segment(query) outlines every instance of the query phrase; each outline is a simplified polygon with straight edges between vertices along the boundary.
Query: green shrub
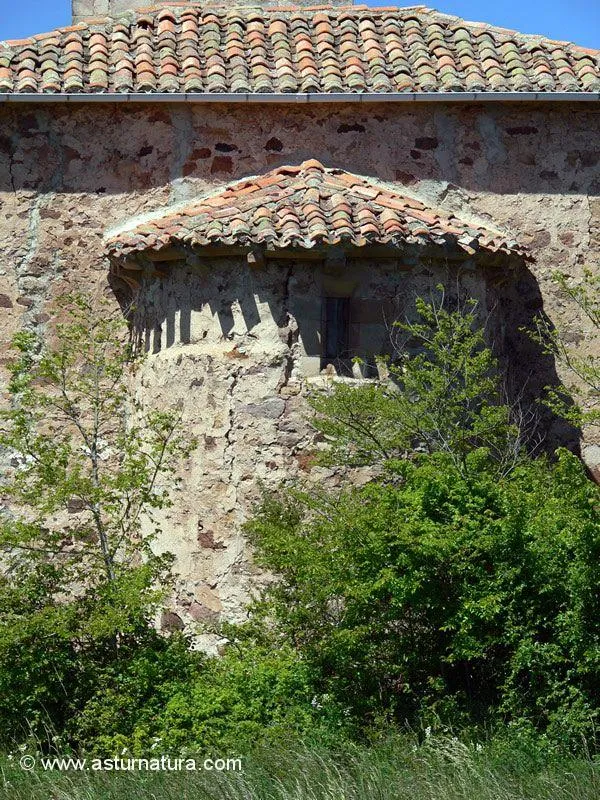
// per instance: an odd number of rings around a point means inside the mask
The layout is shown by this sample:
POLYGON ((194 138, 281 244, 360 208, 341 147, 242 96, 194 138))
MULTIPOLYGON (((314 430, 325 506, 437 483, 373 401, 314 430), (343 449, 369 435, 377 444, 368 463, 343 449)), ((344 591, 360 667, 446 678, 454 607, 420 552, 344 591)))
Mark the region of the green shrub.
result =
POLYGON ((310 669, 289 646, 261 646, 253 642, 243 641, 229 647, 223 657, 207 657, 186 650, 183 642, 172 641, 159 657, 154 649, 136 654, 121 672, 113 667, 100 677, 96 693, 76 720, 75 739, 79 749, 101 753, 119 753, 125 748, 136 754, 147 753, 156 748, 161 753, 199 752, 204 753, 240 753, 261 742, 273 743, 301 736, 328 736, 327 731, 341 730, 341 716, 326 698, 316 699, 310 669))
POLYGON ((298 494, 268 499, 249 527, 261 563, 283 576, 259 607, 320 675, 319 688, 350 708, 365 725, 382 716, 401 722, 423 719, 457 725, 492 719, 530 726, 571 745, 592 732, 600 697, 600 580, 597 569, 600 552, 600 493, 589 481, 578 459, 564 450, 553 466, 543 460, 523 462, 501 480, 486 470, 486 454, 470 453, 467 476, 442 454, 423 457, 418 464, 398 463, 385 479, 331 498, 298 494))
MULTIPOLYGON (((0 576, 0 744, 7 748, 32 736, 42 749, 74 750, 101 755, 196 752, 225 755, 247 752, 258 744, 287 746, 295 738, 341 743, 354 734, 375 741, 390 725, 427 728, 489 724, 505 729, 535 753, 592 742, 600 704, 600 495, 573 454, 559 452, 556 464, 527 456, 523 418, 504 402, 496 363, 468 305, 466 314, 418 302, 422 322, 404 326, 419 350, 390 366, 393 382, 355 386, 338 385, 313 399, 318 427, 333 445, 328 456, 346 466, 375 465, 379 478, 359 489, 349 484, 340 494, 293 491, 267 498, 248 528, 261 563, 281 577, 254 607, 250 624, 226 628, 230 643, 220 659, 194 652, 182 636, 162 637, 150 624, 170 585, 170 556, 156 556, 141 532, 140 519, 173 502, 156 480, 189 454, 177 414, 146 414, 143 427, 126 426, 127 380, 133 355, 122 350, 118 324, 92 318, 89 303, 79 300, 73 324, 59 327, 59 349, 51 351, 24 334, 15 341, 21 357, 12 365, 10 410, 1 413, 0 444, 15 453, 17 467, 2 477, 2 488, 13 504, 0 523, 4 575, 0 576), (103 460, 105 429, 113 453, 103 460), (73 499, 79 502, 80 515, 69 517, 73 499)), ((463 745, 445 749, 450 759, 463 745)))

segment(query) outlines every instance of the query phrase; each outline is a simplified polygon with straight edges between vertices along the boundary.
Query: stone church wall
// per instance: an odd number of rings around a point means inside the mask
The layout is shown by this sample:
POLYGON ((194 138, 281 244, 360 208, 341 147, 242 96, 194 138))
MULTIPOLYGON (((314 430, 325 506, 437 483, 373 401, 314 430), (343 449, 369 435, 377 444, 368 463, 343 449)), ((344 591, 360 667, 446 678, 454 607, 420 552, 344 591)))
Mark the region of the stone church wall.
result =
MULTIPOLYGON (((209 105, 0 105, 0 381, 6 378, 7 341, 22 324, 48 335, 55 320, 53 298, 70 287, 111 294, 102 236, 150 211, 191 198, 236 179, 309 158, 383 181, 397 182, 454 212, 507 228, 532 249, 536 262, 521 273, 468 271, 461 279, 466 292, 479 296, 482 310, 492 313, 503 351, 535 386, 544 384, 551 366, 541 361, 516 330, 542 308, 584 348, 585 323, 554 287, 550 275, 556 268, 577 279, 586 264, 597 267, 600 249, 600 114, 585 103, 570 105, 394 105, 390 104, 301 106, 209 105)), ((362 324, 356 335, 364 340, 382 335, 372 311, 385 294, 405 309, 415 294, 448 277, 443 267, 348 261, 345 276, 327 275, 318 263, 272 261, 253 269, 242 259, 218 259, 175 266, 162 281, 143 282, 139 321, 148 338, 150 352, 136 388, 144 402, 161 405, 183 402, 185 423, 201 444, 184 475, 184 489, 175 507, 165 512, 163 546, 177 554, 181 578, 175 610, 184 623, 239 615, 242 602, 263 579, 254 567, 240 527, 259 494, 259 481, 270 488, 289 476, 310 474, 314 436, 307 419, 304 378, 318 373, 319 353, 315 350, 324 288, 339 279, 360 283, 362 324)), ((584 444, 583 454, 593 461, 599 443, 590 438, 584 444)), ((320 480, 336 481, 336 474, 317 473, 320 480)))

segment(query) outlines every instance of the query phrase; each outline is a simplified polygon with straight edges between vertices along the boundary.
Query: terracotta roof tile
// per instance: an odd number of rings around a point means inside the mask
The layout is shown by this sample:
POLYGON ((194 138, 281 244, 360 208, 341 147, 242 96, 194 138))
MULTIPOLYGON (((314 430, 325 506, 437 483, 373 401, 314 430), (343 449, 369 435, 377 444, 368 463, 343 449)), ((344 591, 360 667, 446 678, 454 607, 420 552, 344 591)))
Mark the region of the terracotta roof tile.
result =
POLYGON ((100 18, 30 38, 0 43, 0 91, 5 92, 233 92, 296 92, 319 93, 337 92, 584 91, 600 91, 600 51, 470 22, 419 6, 409 8, 350 6, 229 8, 189 2, 129 12, 115 19, 100 18))
POLYGON ((319 245, 351 245, 360 247, 371 244, 398 246, 409 244, 433 244, 461 248, 468 253, 483 250, 526 256, 526 249, 501 233, 458 218, 439 208, 432 207, 415 197, 405 196, 400 189, 337 169, 327 168, 314 159, 300 165, 280 167, 264 175, 235 182, 206 197, 110 238, 107 243, 108 254, 115 259, 126 258, 135 253, 176 245, 199 247, 210 245, 239 246, 243 247, 266 243, 272 248, 312 248, 319 245))

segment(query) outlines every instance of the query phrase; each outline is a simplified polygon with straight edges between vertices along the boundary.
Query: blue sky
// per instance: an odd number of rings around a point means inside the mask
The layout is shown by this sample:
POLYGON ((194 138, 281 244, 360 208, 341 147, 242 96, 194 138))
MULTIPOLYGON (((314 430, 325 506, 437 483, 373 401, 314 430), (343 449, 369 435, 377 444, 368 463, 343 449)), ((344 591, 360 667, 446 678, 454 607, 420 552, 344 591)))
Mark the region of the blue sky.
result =
MULTIPOLYGON (((542 34, 554 39, 571 41, 581 45, 600 49, 600 0, 498 0, 494 2, 477 0, 404 0, 382 0, 382 3, 372 2, 368 5, 410 5, 421 2, 443 12, 457 15, 470 20, 483 21, 529 33, 542 34)), ((70 24, 70 0, 0 0, 0 39, 20 38, 70 24)), ((151 5, 150 0, 139 0, 138 5, 143 6, 151 5)))

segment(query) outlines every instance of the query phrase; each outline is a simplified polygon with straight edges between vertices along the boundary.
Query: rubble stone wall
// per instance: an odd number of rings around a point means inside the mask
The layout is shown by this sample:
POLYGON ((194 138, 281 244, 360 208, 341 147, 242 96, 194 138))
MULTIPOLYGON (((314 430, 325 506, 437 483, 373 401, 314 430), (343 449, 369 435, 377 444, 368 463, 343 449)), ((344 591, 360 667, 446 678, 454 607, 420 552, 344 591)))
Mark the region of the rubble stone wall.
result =
MULTIPOLYGON (((445 209, 508 229, 531 249, 536 261, 521 272, 467 270, 460 279, 466 292, 480 297, 482 310, 492 313, 503 351, 535 385, 542 385, 552 368, 525 343, 517 328, 542 309, 584 350, 588 345, 586 324, 550 280, 557 268, 577 280, 586 264, 597 270, 600 250, 600 114, 592 104, 467 104, 275 106, 150 104, 146 105, 0 105, 0 381, 6 381, 7 341, 22 325, 48 336, 55 320, 54 298, 69 288, 111 295, 102 236, 159 208, 189 199, 233 180, 313 157, 330 166, 402 185, 445 209)), ((328 279, 318 262, 267 261, 265 267, 250 267, 244 259, 218 259, 175 266, 163 280, 143 281, 139 303, 150 352, 136 389, 146 403, 167 406, 182 401, 186 424, 201 444, 184 474, 184 488, 174 507, 165 512, 162 546, 176 553, 181 578, 173 610, 184 623, 239 614, 247 596, 264 578, 255 570, 241 527, 258 495, 260 482, 271 487, 288 477, 311 474, 311 453, 317 445, 307 417, 305 377, 316 372, 314 346, 321 312, 318 306, 328 279)), ((411 267, 352 259, 346 274, 363 286, 365 325, 372 324, 368 303, 400 298, 403 309, 413 296, 449 276, 442 264, 411 267)), ((582 452, 594 466, 599 442, 588 436, 582 452)), ((337 480, 335 474, 319 473, 319 479, 337 480)))

